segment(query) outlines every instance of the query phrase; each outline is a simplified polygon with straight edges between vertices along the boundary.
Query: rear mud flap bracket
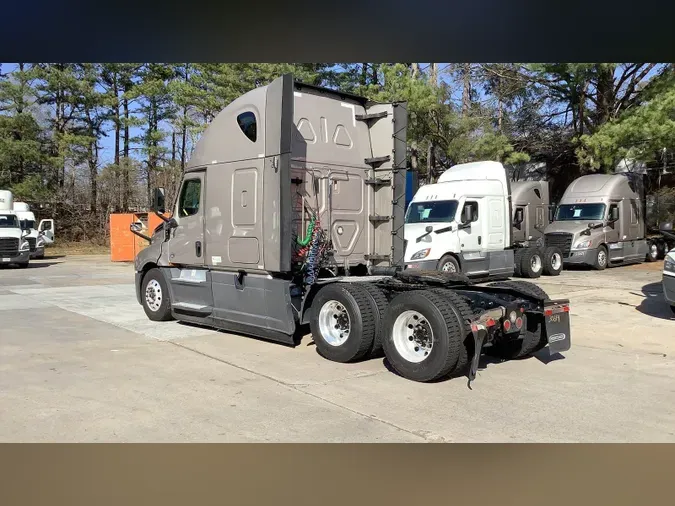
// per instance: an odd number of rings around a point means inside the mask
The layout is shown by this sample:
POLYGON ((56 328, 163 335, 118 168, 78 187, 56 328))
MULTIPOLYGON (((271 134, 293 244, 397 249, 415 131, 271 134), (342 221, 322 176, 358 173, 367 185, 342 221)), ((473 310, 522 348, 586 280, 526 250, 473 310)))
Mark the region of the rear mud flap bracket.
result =
POLYGON ((487 335, 487 329, 483 324, 474 323, 471 327, 472 334, 474 339, 474 353, 470 365, 468 373, 468 388, 471 389, 471 383, 475 380, 477 373, 483 344, 487 335))

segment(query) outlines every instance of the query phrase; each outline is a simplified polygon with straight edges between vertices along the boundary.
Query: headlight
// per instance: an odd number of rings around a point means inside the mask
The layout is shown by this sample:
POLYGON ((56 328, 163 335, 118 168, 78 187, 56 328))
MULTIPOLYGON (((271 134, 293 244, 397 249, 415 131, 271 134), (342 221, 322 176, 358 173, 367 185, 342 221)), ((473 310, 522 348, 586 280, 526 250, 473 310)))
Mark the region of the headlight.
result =
POLYGON ((592 241, 590 240, 583 240, 579 242, 574 246, 574 249, 586 249, 591 247, 592 241))
POLYGON ((675 260, 670 257, 666 257, 665 261, 664 262, 664 270, 667 271, 671 272, 675 272, 675 260))
POLYGON ((419 260, 424 258, 428 256, 430 252, 430 248, 426 248, 428 249, 421 250, 412 255, 411 260, 419 260))
POLYGON ((20 251, 28 251, 30 248, 29 242, 25 241, 21 244, 20 251))

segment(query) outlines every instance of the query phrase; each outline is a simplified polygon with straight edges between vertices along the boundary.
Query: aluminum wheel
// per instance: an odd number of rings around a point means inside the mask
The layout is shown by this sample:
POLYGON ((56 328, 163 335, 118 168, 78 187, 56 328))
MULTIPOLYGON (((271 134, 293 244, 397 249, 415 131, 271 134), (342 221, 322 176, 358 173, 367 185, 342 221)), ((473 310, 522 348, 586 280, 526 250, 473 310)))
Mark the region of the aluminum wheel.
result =
POLYGON ((560 254, 558 253, 554 253, 551 257, 551 267, 556 271, 561 267, 562 263, 562 258, 560 254))
POLYGON ((597 257, 597 262, 600 267, 604 267, 605 266, 607 262, 607 258, 605 250, 601 248, 598 252, 597 257))
POLYGON ((155 312, 159 310, 161 306, 163 298, 162 290, 161 286, 157 280, 151 279, 146 286, 145 293, 145 299, 147 307, 152 311, 155 312))
POLYGON ((649 253, 650 257, 655 260, 658 258, 658 248, 656 244, 651 244, 650 246, 649 253))
POLYGON ((532 271, 536 273, 541 271, 542 267, 542 261, 540 256, 538 255, 533 255, 530 261, 532 271))
POLYGON ((339 302, 334 300, 330 300, 321 307, 318 320, 320 333, 323 339, 331 346, 340 346, 346 342, 349 337, 351 324, 350 317, 344 305, 339 302))
POLYGON ((456 273, 457 271, 456 266, 451 262, 447 262, 442 266, 441 271, 443 272, 447 272, 456 273))
POLYGON ((393 343, 400 356, 407 361, 413 363, 419 363, 425 360, 429 355, 433 346, 433 332, 430 325, 424 316, 419 312, 412 310, 408 310, 401 313, 394 322, 392 334, 393 343))

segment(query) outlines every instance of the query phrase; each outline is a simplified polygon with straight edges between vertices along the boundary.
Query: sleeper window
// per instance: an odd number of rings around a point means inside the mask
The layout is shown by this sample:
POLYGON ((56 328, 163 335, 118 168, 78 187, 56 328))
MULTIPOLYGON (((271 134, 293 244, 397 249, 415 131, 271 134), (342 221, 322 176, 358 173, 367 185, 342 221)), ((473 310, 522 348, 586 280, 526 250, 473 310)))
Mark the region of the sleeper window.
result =
POLYGON ((461 217, 462 222, 464 222, 466 218, 465 211, 466 207, 471 207, 472 209, 472 222, 473 222, 477 221, 479 217, 478 214, 478 202, 472 201, 467 201, 464 206, 461 217))
POLYGON ((245 112, 238 115, 237 120, 239 126, 248 139, 252 141, 252 142, 256 142, 257 136, 257 131, 256 118, 253 112, 245 112))
POLYGON ((201 188, 201 181, 198 179, 191 179, 186 181, 181 193, 179 213, 181 217, 191 216, 198 213, 200 204, 201 188))

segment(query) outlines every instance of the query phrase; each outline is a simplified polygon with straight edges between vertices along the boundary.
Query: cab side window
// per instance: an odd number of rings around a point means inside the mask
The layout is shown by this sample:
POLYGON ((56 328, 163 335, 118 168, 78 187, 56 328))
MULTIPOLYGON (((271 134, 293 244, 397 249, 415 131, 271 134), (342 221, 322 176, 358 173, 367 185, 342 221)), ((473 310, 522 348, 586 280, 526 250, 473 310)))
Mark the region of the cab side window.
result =
POLYGON ((182 189, 179 204, 179 217, 186 217, 194 215, 199 212, 201 192, 201 180, 197 179, 191 179, 186 181, 182 189))
POLYGON ((472 210, 472 222, 477 221, 479 217, 478 210, 478 202, 474 201, 467 201, 464 206, 462 210, 461 218, 462 222, 466 222, 466 209, 470 207, 472 210))

